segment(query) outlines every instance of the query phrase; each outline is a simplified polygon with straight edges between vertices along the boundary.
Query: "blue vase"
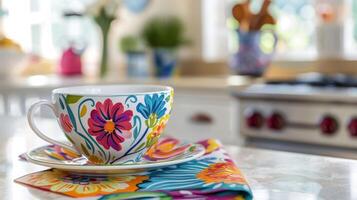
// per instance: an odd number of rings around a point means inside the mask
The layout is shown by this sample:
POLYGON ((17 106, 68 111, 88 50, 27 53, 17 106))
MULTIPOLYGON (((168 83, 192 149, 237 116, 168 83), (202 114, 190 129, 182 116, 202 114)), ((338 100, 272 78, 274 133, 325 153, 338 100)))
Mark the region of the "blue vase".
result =
POLYGON ((176 51, 172 49, 169 49, 161 48, 159 49, 155 49, 154 51, 154 55, 155 73, 156 77, 161 78, 168 78, 172 76, 174 72, 177 62, 177 58, 176 51))
POLYGON ((129 52, 126 54, 127 60, 127 67, 128 77, 138 77, 142 78, 149 77, 150 73, 149 68, 147 57, 145 52, 129 52))
POLYGON ((275 33, 271 31, 265 30, 267 31, 242 32, 238 30, 236 32, 238 36, 239 42, 239 47, 238 51, 234 53, 231 57, 230 64, 231 69, 237 74, 253 76, 262 76, 266 69, 269 65, 272 60, 273 55, 276 47, 277 41, 277 37, 275 33), (261 35, 265 32, 272 34, 274 40, 273 47, 273 51, 269 53, 263 52, 261 48, 261 35))

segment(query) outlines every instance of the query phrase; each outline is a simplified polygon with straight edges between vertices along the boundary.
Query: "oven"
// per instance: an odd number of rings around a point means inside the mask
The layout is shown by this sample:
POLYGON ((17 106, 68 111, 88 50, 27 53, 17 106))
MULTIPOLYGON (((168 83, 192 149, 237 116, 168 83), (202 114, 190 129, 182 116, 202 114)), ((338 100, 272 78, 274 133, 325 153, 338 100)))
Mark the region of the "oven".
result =
POLYGON ((239 128, 240 134, 244 137, 246 146, 250 146, 303 153, 315 154, 357 159, 357 87, 351 86, 345 87, 333 86, 315 85, 303 83, 295 84, 280 82, 274 83, 256 84, 234 94, 239 102, 239 128))

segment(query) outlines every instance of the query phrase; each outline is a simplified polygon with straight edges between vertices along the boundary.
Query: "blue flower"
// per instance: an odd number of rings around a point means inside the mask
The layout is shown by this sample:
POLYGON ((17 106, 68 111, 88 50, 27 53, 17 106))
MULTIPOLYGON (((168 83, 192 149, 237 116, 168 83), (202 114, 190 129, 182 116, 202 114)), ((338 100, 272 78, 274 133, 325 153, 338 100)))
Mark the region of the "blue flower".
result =
POLYGON ((140 102, 137 106, 137 111, 140 112, 145 119, 149 119, 154 113, 156 115, 157 119, 162 117, 165 113, 167 109, 165 106, 164 94, 161 94, 160 96, 157 94, 153 94, 152 96, 148 95, 145 95, 144 99, 145 103, 145 105, 141 103, 140 102))

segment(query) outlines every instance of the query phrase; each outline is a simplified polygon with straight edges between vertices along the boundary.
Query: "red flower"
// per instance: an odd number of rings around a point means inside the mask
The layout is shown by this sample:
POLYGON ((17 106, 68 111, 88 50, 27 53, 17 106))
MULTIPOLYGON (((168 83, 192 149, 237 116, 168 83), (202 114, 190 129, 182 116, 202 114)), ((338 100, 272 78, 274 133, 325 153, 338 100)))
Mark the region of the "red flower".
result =
POLYGON ((112 148, 118 151, 122 149, 120 143, 124 142, 125 138, 131 138, 131 133, 130 131, 132 127, 131 120, 134 113, 130 110, 124 110, 124 107, 122 103, 117 103, 113 105, 112 99, 105 99, 104 103, 98 102, 96 104, 96 109, 92 110, 88 122, 89 128, 88 132, 93 136, 95 136, 97 141, 107 149, 112 148))
POLYGON ((73 126, 68 115, 66 114, 61 113, 60 116, 60 122, 61 126, 66 133, 70 133, 72 131, 73 127, 73 126))

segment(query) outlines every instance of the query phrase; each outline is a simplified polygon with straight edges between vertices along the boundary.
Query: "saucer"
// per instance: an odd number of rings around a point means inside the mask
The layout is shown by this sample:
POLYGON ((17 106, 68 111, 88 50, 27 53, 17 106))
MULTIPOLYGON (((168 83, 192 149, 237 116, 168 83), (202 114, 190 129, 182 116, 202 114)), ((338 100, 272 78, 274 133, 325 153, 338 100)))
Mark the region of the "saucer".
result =
POLYGON ((166 138, 159 141, 155 148, 151 149, 142 157, 141 161, 133 163, 128 163, 109 165, 102 165, 90 163, 87 158, 69 150, 58 146, 52 145, 43 146, 35 149, 25 154, 25 158, 28 162, 47 167, 54 168, 78 174, 122 174, 142 172, 157 168, 163 168, 168 166, 182 163, 193 160, 201 156, 205 153, 205 148, 199 144, 191 144, 183 143, 176 139, 166 138))

